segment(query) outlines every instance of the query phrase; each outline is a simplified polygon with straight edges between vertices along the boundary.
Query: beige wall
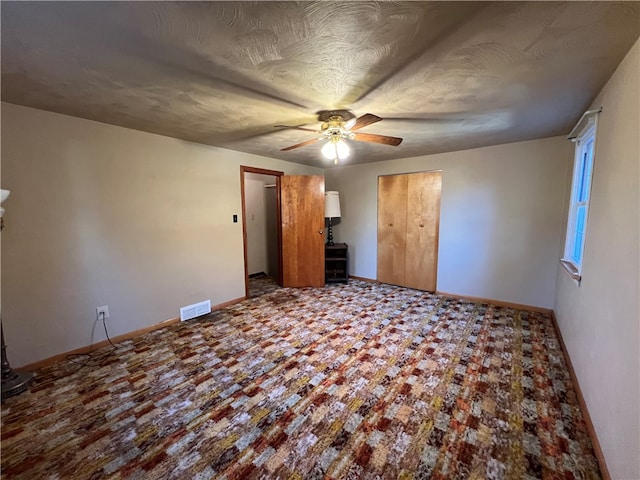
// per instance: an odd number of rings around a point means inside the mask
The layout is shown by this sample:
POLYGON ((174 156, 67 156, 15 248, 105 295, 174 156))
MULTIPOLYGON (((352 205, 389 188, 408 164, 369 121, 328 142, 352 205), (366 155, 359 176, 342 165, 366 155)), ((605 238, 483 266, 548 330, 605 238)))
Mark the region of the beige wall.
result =
POLYGON ((266 175, 247 172, 245 176, 244 189, 245 194, 246 224, 247 266, 249 274, 264 272, 277 278, 277 271, 270 271, 270 266, 277 264, 277 248, 274 250, 269 248, 273 242, 277 243, 277 231, 273 231, 277 206, 268 198, 275 195, 275 188, 265 188, 265 185, 274 185, 277 177, 270 175, 266 175))
POLYGON ((252 174, 246 174, 244 187, 245 196, 246 222, 247 263, 248 273, 251 274, 267 271, 267 249, 266 226, 266 208, 264 183, 263 180, 251 178, 252 174))
POLYGON ((558 270, 557 291, 554 309, 611 474, 614 479, 640 479, 640 285, 639 280, 640 154, 640 94, 640 45, 638 41, 593 103, 592 108, 602 106, 604 111, 599 116, 594 169, 584 257, 582 282, 578 285, 570 279, 563 269, 558 270))
POLYGON ((325 172, 327 189, 340 191, 342 214, 341 223, 334 228, 336 241, 349 243, 350 252, 350 274, 375 279, 377 258, 377 179, 379 175, 442 169, 442 194, 437 289, 441 291, 548 308, 552 307, 555 285, 557 263, 562 244, 560 239, 564 221, 563 206, 566 176, 572 156, 572 145, 561 137, 517 143, 457 152, 330 169, 325 172))
POLYGON ((110 305, 109 333, 114 336, 132 331, 179 316, 179 307, 210 298, 214 305, 244 296, 244 272, 242 222, 232 223, 232 214, 241 215, 240 164, 300 174, 322 174, 321 170, 262 157, 225 150, 9 104, 2 104, 2 187, 13 191, 6 203, 5 228, 2 233, 2 317, 10 361, 16 367, 105 339, 100 327, 93 331, 97 305, 110 305))

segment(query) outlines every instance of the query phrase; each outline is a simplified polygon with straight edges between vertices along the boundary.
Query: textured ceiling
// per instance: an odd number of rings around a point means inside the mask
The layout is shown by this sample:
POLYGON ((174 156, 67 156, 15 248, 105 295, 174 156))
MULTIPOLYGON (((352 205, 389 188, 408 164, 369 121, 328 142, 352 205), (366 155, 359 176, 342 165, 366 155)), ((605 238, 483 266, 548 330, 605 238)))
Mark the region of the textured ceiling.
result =
POLYGON ((103 2, 1 2, 2 100, 182 139, 317 166, 332 166, 320 157, 320 143, 284 152, 280 149, 315 137, 315 133, 274 127, 280 124, 319 127, 316 112, 329 109, 348 109, 358 116, 370 112, 385 119, 359 131, 405 138, 400 147, 352 141, 352 155, 346 162, 361 163, 567 134, 640 34, 640 2, 103 2))

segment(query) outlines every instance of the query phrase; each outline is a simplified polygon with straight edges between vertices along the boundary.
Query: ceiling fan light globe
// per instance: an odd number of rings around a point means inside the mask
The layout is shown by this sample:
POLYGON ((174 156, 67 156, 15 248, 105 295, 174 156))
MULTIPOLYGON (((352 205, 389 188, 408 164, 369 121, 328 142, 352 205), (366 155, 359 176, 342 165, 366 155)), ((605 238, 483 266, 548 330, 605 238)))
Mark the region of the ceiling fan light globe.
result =
POLYGON ((332 160, 336 158, 337 154, 336 148, 334 147, 334 143, 330 141, 327 141, 321 150, 321 155, 322 153, 323 157, 329 160, 332 160))
POLYGON ((348 145, 345 141, 341 139, 337 143, 336 141, 335 148, 336 154, 337 156, 340 160, 345 159, 350 155, 350 149, 348 145))

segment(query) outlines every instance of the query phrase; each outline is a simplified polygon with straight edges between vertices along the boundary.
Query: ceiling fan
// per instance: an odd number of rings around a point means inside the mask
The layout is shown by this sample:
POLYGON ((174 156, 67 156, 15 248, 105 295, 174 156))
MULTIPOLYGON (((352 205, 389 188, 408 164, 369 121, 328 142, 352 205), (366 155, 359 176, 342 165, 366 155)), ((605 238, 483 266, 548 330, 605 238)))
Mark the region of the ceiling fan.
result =
POLYGON ((312 129, 299 126, 275 125, 276 128, 280 127, 313 132, 320 135, 318 137, 281 149, 281 151, 287 151, 308 145, 324 139, 328 140, 320 152, 328 159, 333 159, 336 164, 338 160, 346 158, 349 154, 349 147, 345 140, 351 140, 376 143, 393 146, 397 146, 402 142, 403 138, 375 134, 355 132, 361 128, 383 120, 378 116, 368 113, 356 118, 349 110, 326 110, 318 112, 318 119, 322 124, 320 130, 312 129))

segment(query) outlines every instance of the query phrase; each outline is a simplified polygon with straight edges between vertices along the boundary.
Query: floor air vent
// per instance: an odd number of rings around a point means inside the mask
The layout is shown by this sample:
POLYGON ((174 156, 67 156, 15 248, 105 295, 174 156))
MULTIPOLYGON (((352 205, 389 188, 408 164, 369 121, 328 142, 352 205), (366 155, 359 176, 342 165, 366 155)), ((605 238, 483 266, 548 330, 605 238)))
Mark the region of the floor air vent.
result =
POLYGON ((201 302, 180 308, 180 317, 181 321, 189 320, 197 317, 211 312, 211 300, 201 302))

